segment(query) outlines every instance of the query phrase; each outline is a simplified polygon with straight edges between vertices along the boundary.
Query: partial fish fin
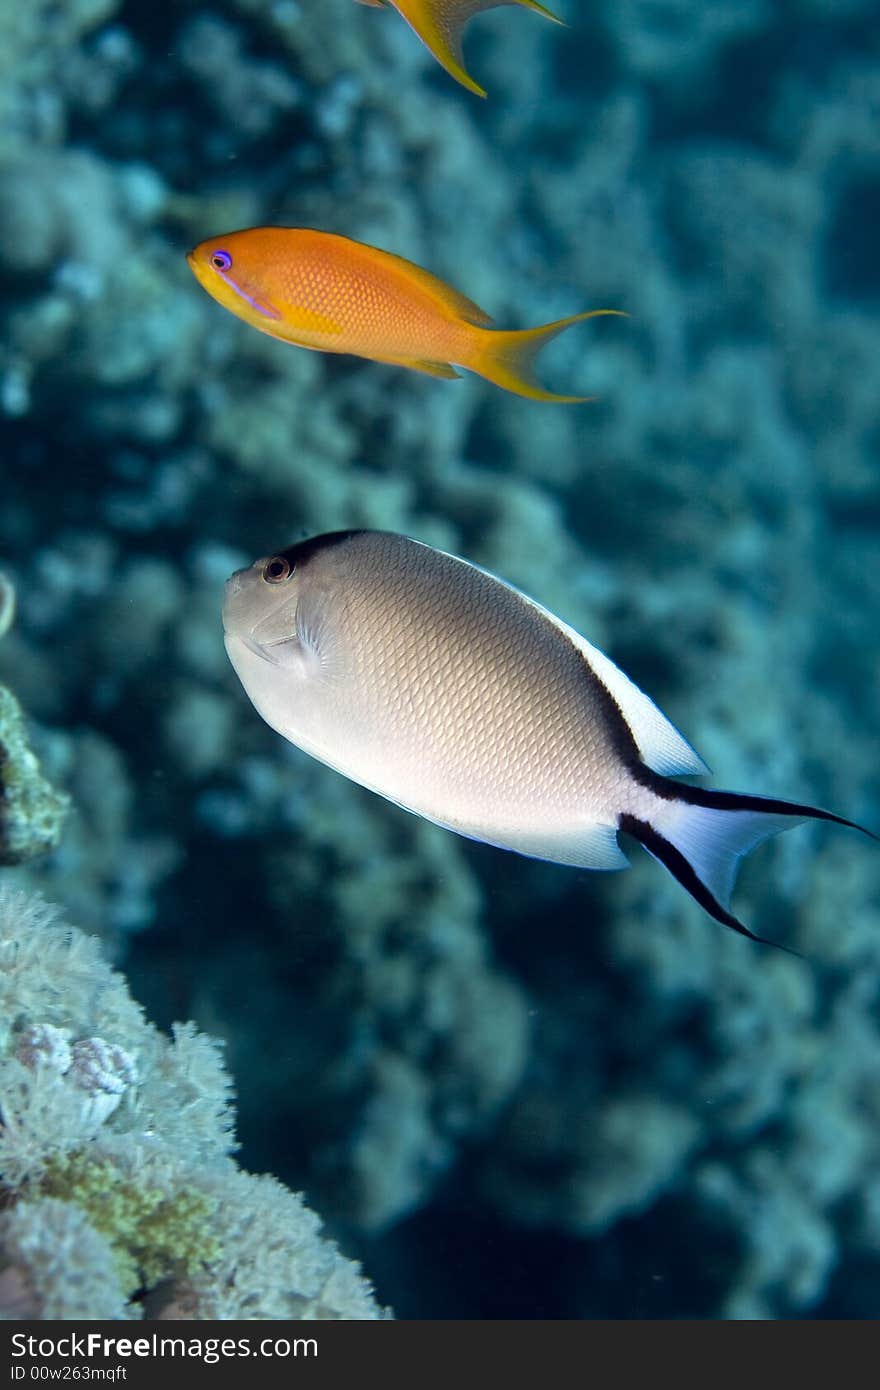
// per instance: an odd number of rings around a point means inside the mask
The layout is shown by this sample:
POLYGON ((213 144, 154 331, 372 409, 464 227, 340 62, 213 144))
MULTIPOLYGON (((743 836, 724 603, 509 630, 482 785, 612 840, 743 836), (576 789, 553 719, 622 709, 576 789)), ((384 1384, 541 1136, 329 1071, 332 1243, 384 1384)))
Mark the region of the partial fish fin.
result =
POLYGON ((531 329, 506 331, 488 330, 475 335, 474 350, 470 360, 461 362, 462 366, 510 392, 535 401, 562 403, 580 403, 592 398, 552 393, 541 387, 533 374, 533 363, 543 347, 570 326, 594 317, 603 316, 624 316, 621 311, 601 309, 581 313, 531 329))
MULTIPOLYGON (((444 0, 443 4, 435 0, 385 0, 400 13, 435 59, 451 76, 474 94, 485 98, 487 92, 478 85, 465 69, 462 47, 462 32, 468 21, 479 12, 507 5, 515 5, 532 11, 555 23, 562 24, 561 20, 537 0, 444 0)), ((360 0, 366 4, 380 6, 384 0, 360 0)))
POLYGON ((566 637, 581 654, 587 664, 614 700, 623 715, 641 757, 649 768, 662 775, 707 775, 711 770, 683 736, 653 702, 613 661, 568 624, 535 600, 489 570, 446 552, 441 552, 457 563, 478 569, 519 597, 521 601, 537 611, 566 637))
POLYGON ((296 607, 294 640, 311 679, 332 685, 344 679, 346 671, 346 653, 338 631, 338 624, 334 622, 330 610, 330 601, 328 593, 317 586, 310 586, 308 599, 301 598, 296 607))
POLYGON ((522 7, 533 11, 541 15, 550 21, 564 27, 565 21, 556 15, 543 5, 536 0, 508 0, 509 3, 514 3, 518 4, 522 7))
POLYGON ((657 810, 650 823, 628 814, 620 817, 620 829, 634 836, 666 868, 713 918, 741 934, 770 945, 743 925, 729 910, 731 895, 741 859, 758 844, 809 819, 827 820, 859 831, 877 839, 862 826, 827 811, 792 802, 668 783, 658 799, 657 810), (667 797, 674 785, 675 796, 667 797))
POLYGON ((653 702, 612 660, 582 637, 569 629, 568 634, 582 652, 594 672, 617 704, 629 728, 642 759, 652 770, 665 776, 678 775, 705 775, 711 770, 683 736, 653 702))
POLYGON ((532 858, 585 869, 612 871, 629 867, 629 860, 618 844, 618 827, 606 825, 587 825, 555 833, 545 829, 504 831, 495 835, 482 829, 473 833, 460 824, 425 817, 444 828, 460 835, 532 858))
MULTIPOLYGON (((557 833, 538 831, 520 832, 506 836, 501 847, 510 849, 525 856, 592 870, 619 870, 629 866, 629 860, 618 844, 616 826, 602 825, 588 825, 557 833)), ((491 837, 486 836, 487 842, 492 843, 491 837)))
POLYGON ((360 247, 361 252, 370 251, 378 261, 393 262, 404 272, 407 280, 416 285, 427 295, 433 304, 447 311, 451 311, 455 317, 475 326, 487 327, 493 322, 492 317, 472 300, 437 276, 402 256, 376 248, 360 247))
POLYGON ((665 776, 680 775, 706 775, 711 771, 690 744, 655 704, 612 660, 569 625, 521 591, 492 575, 496 580, 515 592, 527 604, 538 611, 563 634, 582 655, 587 664, 614 700, 625 720, 643 761, 654 771, 665 776))
POLYGON ((377 359, 387 364, 401 366, 436 378, 457 379, 461 376, 450 364, 426 359, 409 358, 377 359))
MULTIPOLYGON (((485 9, 497 7, 499 0, 450 0, 443 6, 424 0, 391 0, 391 2, 440 65, 459 83, 476 95, 485 98, 487 93, 469 74, 464 65, 461 36, 464 26, 473 15, 485 9)), ((500 0, 502 4, 510 0, 500 0)))

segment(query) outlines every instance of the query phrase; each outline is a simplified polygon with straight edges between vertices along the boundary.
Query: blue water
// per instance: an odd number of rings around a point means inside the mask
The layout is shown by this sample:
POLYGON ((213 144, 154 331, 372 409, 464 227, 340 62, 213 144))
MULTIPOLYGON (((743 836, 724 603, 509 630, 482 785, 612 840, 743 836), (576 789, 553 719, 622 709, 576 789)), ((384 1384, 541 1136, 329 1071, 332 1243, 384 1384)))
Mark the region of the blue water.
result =
POLYGON ((872 0, 558 0, 566 30, 506 7, 473 21, 465 47, 486 103, 452 83, 395 14, 339 0, 153 5, 136 0, 77 0, 0 11, 0 564, 17 584, 18 620, 0 644, 0 676, 27 708, 44 766, 77 806, 56 853, 17 872, 99 936, 156 1023, 188 1018, 225 1041, 238 1096, 242 1163, 300 1189, 400 1317, 872 1317, 880 1310, 880 859, 876 845, 834 826, 802 827, 754 854, 734 896, 742 920, 805 958, 757 947, 712 921, 635 845, 628 874, 595 875, 522 860, 429 827, 301 756, 261 723, 226 662, 219 616, 224 580, 234 568, 306 534, 376 525, 416 536, 498 571, 581 630, 649 691, 709 762, 716 786, 808 801, 877 828, 880 371, 880 17, 872 0), (183 253, 208 235, 263 222, 313 226, 357 237, 428 266, 514 328, 601 306, 629 313, 573 328, 541 358, 545 383, 596 398, 576 408, 531 404, 475 378, 443 382, 352 358, 319 357, 261 336, 210 301, 190 275, 183 253))

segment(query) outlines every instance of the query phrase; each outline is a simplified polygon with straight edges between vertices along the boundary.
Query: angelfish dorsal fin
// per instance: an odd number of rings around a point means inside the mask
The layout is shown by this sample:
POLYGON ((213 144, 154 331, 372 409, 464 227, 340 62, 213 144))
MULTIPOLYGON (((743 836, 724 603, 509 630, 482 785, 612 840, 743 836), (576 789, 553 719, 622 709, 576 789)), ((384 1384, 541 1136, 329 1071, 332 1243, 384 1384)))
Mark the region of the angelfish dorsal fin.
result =
MULTIPOLYGON (((567 638, 582 656, 590 670, 606 689, 620 710, 644 763, 660 775, 705 775, 711 770, 683 736, 648 696, 608 657, 573 628, 515 586, 500 578, 485 567, 473 565, 517 595, 521 600, 540 613, 567 638)), ((468 563, 453 555, 447 555, 460 563, 468 563)))
POLYGON ((702 775, 709 773, 709 768, 688 742, 656 705, 612 660, 582 637, 577 636, 577 643, 593 671, 617 704, 626 721, 643 761, 654 771, 664 776, 697 774, 702 775))
POLYGON ((609 693, 621 712, 644 763, 660 775, 706 775, 710 769, 689 743, 657 706, 611 659, 571 627, 528 596, 521 594, 526 602, 537 608, 559 629, 564 633, 581 654, 592 672, 609 693))

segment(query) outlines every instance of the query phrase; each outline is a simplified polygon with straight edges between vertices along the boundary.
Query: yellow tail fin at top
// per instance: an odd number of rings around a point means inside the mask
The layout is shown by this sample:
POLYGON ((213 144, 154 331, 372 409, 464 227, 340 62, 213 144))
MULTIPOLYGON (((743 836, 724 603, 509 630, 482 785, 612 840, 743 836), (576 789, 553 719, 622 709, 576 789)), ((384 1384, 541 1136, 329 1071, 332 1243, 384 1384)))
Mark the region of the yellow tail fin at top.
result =
POLYGON ((567 22, 555 14, 537 0, 515 0, 516 3, 541 15, 554 23, 564 26, 567 22))
POLYGON ((572 325, 597 316, 628 316, 621 310, 599 309, 584 312, 530 329, 507 331, 474 329, 477 336, 476 349, 472 360, 461 365, 508 391, 531 400, 558 403, 581 403, 593 398, 553 393, 542 388, 533 374, 533 363, 544 346, 572 325))
MULTIPOLYGON (((556 23, 565 23, 537 0, 448 0, 445 6, 438 6, 434 0, 389 0, 445 70, 463 86, 476 95, 485 98, 487 93, 471 76, 465 67, 462 49, 462 31, 470 19, 480 12, 506 5, 515 5, 531 10, 556 23)), ((376 4, 378 0, 362 0, 362 3, 376 4)))

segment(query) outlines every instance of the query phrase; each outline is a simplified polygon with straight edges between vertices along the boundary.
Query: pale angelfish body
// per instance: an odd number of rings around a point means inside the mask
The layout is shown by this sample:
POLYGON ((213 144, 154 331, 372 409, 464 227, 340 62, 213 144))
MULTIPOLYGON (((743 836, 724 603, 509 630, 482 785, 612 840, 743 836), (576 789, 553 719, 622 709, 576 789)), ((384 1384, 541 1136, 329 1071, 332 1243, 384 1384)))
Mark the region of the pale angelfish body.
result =
POLYGON ((605 655, 541 606, 481 568, 404 536, 374 531, 337 532, 304 541, 234 574, 227 583, 223 616, 227 653, 248 695, 268 724, 307 753, 407 810, 465 836, 529 856, 588 869, 619 869, 628 862, 618 843, 618 831, 628 832, 665 865, 712 917, 747 936, 754 936, 728 909, 739 859, 762 840, 811 817, 853 826, 839 815, 796 803, 707 789, 670 780, 671 776, 707 773, 704 762, 647 696, 605 655))

